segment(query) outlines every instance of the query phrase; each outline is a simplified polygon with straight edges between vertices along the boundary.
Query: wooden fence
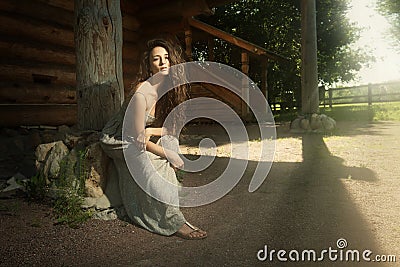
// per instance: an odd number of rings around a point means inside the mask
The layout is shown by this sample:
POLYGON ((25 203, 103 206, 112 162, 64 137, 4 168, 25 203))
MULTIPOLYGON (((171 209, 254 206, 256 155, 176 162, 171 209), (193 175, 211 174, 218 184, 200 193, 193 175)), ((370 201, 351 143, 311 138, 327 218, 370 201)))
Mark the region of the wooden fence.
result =
POLYGON ((323 88, 320 88, 320 103, 325 107, 327 106, 332 107, 333 105, 348 104, 353 104, 368 103, 368 105, 372 105, 372 103, 391 102, 400 101, 400 83, 398 80, 397 82, 393 82, 374 84, 362 85, 353 87, 331 88, 327 89, 323 88))

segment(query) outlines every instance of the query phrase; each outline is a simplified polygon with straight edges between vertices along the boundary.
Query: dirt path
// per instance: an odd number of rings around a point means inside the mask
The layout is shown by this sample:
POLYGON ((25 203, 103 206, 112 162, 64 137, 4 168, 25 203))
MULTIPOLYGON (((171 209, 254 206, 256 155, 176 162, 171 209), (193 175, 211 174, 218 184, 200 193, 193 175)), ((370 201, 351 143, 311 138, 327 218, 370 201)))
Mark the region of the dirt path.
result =
MULTIPOLYGON (((269 250, 300 251, 314 249, 318 254, 324 249, 337 249, 337 240, 344 237, 348 246, 342 250, 372 250, 371 259, 377 254, 397 256, 397 263, 369 263, 373 266, 400 266, 400 137, 400 123, 383 122, 371 124, 340 123, 337 133, 331 136, 290 134, 287 125, 279 126, 275 161, 266 181, 256 192, 250 193, 246 190, 257 162, 251 161, 242 180, 228 195, 210 205, 182 210, 189 221, 207 230, 210 237, 201 241, 188 241, 173 237, 163 237, 149 233, 137 227, 118 220, 112 221, 100 221, 92 220, 79 229, 53 225, 49 207, 29 203, 13 198, 0 200, 0 218, 1 266, 31 265, 65 266, 215 266, 247 266, 258 264, 265 266, 283 266, 274 253, 273 263, 268 260, 261 262, 257 259, 257 252, 267 246, 269 250)), ((216 128, 211 126, 192 129, 197 137, 208 136, 216 139, 218 156, 214 164, 201 173, 187 175, 185 185, 202 184, 216 177, 224 170, 229 158, 229 145, 216 128)), ((354 266, 356 262, 330 261, 326 253, 324 262, 318 262, 319 266, 354 266)), ((184 152, 196 154, 195 142, 181 145, 184 152)), ((313 264, 307 262, 286 262, 286 266, 309 266, 313 264)), ((259 143, 255 138, 250 145, 256 149, 259 143)), ((360 262, 358 266, 365 266, 367 262, 360 262)))

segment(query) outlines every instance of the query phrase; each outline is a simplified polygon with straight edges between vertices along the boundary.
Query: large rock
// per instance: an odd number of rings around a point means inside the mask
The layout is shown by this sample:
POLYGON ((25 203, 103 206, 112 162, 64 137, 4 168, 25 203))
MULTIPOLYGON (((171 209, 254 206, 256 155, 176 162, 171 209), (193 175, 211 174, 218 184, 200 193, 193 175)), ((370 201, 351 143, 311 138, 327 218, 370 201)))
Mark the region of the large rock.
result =
POLYGON ((300 123, 302 129, 308 131, 306 130, 310 130, 310 123, 308 119, 305 118, 301 120, 300 123))
POLYGON ((336 126, 336 121, 333 119, 329 117, 324 114, 323 114, 319 117, 321 117, 321 121, 324 129, 327 131, 332 131, 336 126))
POLYGON ((44 163, 46 159, 48 153, 52 148, 55 144, 55 142, 53 142, 51 143, 41 144, 37 146, 35 153, 36 159, 38 162, 39 163, 44 163))
POLYGON ((309 116, 300 116, 292 121, 290 125, 290 128, 292 132, 297 133, 312 132, 310 131, 317 133, 329 132, 333 130, 336 126, 336 121, 324 114, 318 114, 314 113, 309 116))
POLYGON ((59 176, 61 165, 66 155, 68 155, 69 151, 62 141, 50 143, 40 145, 37 147, 35 155, 36 155, 37 162, 36 166, 38 167, 40 173, 45 177, 48 182, 53 179, 55 179, 59 176))
POLYGON ((86 151, 85 158, 85 169, 88 175, 85 181, 85 192, 88 197, 92 197, 97 198, 102 196, 104 192, 106 186, 107 180, 106 181, 107 175, 107 170, 109 162, 109 159, 101 147, 99 142, 97 142, 88 146, 86 151))
POLYGON ((317 114, 312 114, 310 120, 310 128, 313 130, 323 130, 322 122, 320 116, 317 114))

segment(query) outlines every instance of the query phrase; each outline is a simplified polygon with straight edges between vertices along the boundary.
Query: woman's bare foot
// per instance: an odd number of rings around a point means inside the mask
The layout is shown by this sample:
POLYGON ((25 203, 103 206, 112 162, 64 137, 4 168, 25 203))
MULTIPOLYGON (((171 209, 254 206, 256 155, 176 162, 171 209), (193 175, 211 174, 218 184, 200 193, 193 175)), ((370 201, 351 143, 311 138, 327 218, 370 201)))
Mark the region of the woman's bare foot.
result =
POLYGON ((203 239, 207 237, 207 233, 204 231, 194 226, 187 222, 174 234, 177 236, 186 239, 194 240, 197 239, 203 239))

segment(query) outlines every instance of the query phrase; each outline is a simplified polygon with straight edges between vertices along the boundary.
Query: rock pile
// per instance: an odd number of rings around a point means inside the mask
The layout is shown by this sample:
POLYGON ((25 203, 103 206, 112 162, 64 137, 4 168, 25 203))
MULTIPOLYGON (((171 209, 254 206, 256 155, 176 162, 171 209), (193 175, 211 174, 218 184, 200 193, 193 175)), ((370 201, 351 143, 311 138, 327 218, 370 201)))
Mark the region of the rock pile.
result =
POLYGON ((0 159, 0 167, 4 172, 1 178, 0 191, 4 192, 21 188, 19 181, 30 179, 24 177, 42 176, 49 188, 48 195, 55 199, 60 188, 66 186, 78 190, 80 184, 84 185, 85 198, 83 207, 95 210, 94 217, 101 219, 115 219, 118 214, 124 214, 119 194, 118 179, 113 162, 103 151, 99 142, 99 133, 91 131, 85 132, 80 132, 66 126, 29 129, 25 128, 13 129, 1 129, 0 136, 0 144, 6 156, 0 159))
POLYGON ((307 115, 303 115, 298 117, 294 120, 291 122, 290 127, 291 131, 296 133, 313 132, 322 133, 326 132, 330 132, 335 129, 336 125, 336 124, 335 120, 331 118, 324 114, 319 114, 313 113, 315 114, 307 115))

